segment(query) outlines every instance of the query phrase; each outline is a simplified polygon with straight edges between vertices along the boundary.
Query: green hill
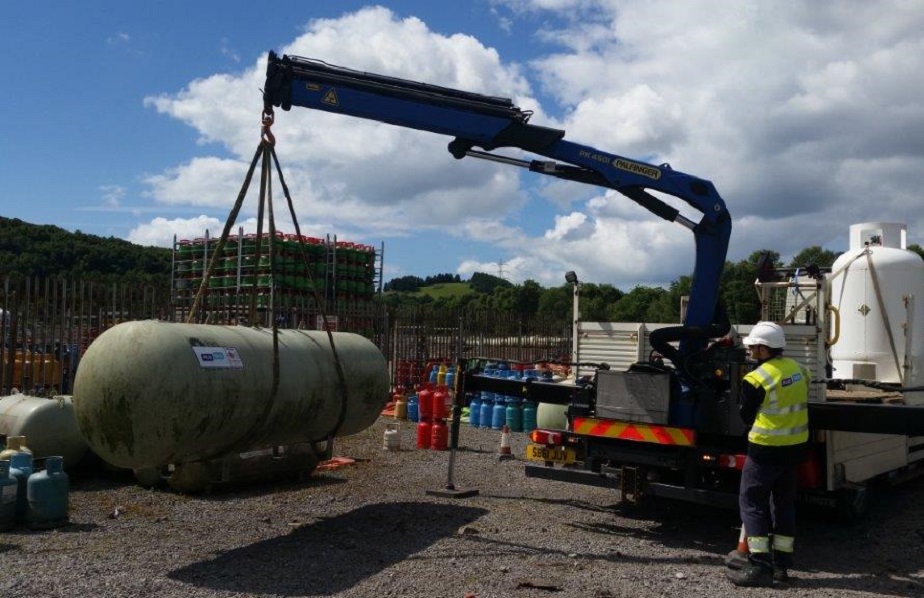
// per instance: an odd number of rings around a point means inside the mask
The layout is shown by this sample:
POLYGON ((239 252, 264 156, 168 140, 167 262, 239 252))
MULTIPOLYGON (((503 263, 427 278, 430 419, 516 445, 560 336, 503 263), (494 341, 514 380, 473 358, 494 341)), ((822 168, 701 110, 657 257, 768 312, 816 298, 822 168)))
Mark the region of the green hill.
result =
POLYGON ((79 231, 73 233, 54 225, 35 225, 16 219, 0 217, 0 273, 13 275, 47 277, 59 276, 130 281, 168 285, 171 271, 171 249, 156 247, 145 247, 112 237, 107 238, 86 234, 79 231))
POLYGON ((417 294, 429 296, 434 299, 463 296, 464 295, 475 293, 468 282, 438 283, 420 288, 417 294))

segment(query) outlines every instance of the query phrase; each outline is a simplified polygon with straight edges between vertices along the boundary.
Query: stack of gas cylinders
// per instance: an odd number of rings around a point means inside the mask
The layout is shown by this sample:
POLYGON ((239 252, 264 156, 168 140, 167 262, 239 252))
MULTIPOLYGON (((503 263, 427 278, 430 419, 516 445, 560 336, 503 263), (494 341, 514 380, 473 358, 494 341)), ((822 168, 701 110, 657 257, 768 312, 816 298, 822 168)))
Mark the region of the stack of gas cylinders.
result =
MULTIPOLYGON (((469 413, 470 426, 500 430, 506 425, 511 432, 529 432, 536 428, 536 420, 537 406, 535 402, 517 397, 482 391, 470 396, 469 413)), ((512 366, 505 362, 487 362, 483 371, 483 376, 524 380, 541 378, 540 372, 536 369, 523 367, 520 363, 512 366)))
POLYGON ((455 377, 455 371, 453 367, 443 364, 432 368, 427 382, 420 385, 416 392, 404 398, 403 390, 395 394, 395 418, 406 419, 417 423, 416 446, 421 449, 446 450, 448 446, 448 428, 447 421, 450 415, 455 377), (404 401, 404 407, 398 407, 404 401))
POLYGON ((5 449, 0 452, 0 532, 14 528, 18 524, 25 524, 28 528, 36 530, 47 529, 63 526, 68 523, 69 480, 67 475, 63 470, 63 459, 59 456, 49 456, 44 459, 44 470, 36 470, 36 464, 31 451, 26 445, 26 438, 22 436, 11 436, 5 449))

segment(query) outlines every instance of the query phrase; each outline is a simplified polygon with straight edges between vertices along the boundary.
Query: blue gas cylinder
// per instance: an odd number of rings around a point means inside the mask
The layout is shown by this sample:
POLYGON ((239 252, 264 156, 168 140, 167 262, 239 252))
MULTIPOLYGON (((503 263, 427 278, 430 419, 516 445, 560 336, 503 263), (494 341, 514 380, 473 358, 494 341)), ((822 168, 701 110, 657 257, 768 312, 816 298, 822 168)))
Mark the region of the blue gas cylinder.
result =
POLYGON ((496 395, 495 402, 492 412, 491 423, 491 428, 495 430, 499 430, 506 424, 506 397, 500 395, 496 395))
POLYGON ((454 391, 455 375, 455 370, 453 366, 447 369, 445 376, 445 384, 449 390, 454 391))
POLYGON ((494 404, 494 393, 482 392, 482 402, 479 423, 480 427, 487 428, 491 427, 492 416, 494 404))
POLYGON ((537 406, 535 402, 528 400, 523 402, 522 419, 522 431, 529 433, 537 427, 536 417, 537 419, 537 406))
POLYGON ((31 453, 20 452, 11 456, 10 463, 10 477, 16 480, 18 484, 16 507, 16 517, 18 522, 25 522, 28 508, 27 491, 27 485, 29 476, 33 473, 33 462, 31 453))
POLYGON ((469 405, 469 422, 472 427, 476 428, 480 426, 480 420, 482 403, 477 393, 474 393, 469 405))
POLYGON ((59 456, 50 456, 45 459, 45 470, 33 473, 29 478, 27 486, 28 509, 26 523, 30 529, 48 529, 65 525, 68 521, 69 487, 69 478, 63 470, 63 459, 59 456))
POLYGON ((506 423, 511 432, 523 432, 523 427, 521 400, 517 397, 507 397, 506 414, 506 423))
POLYGON ((16 524, 16 509, 18 489, 18 482, 14 479, 10 477, 10 461, 4 460, 0 462, 0 531, 5 531, 10 529, 16 524))
POLYGON ((437 384, 439 372, 439 368, 435 366, 431 369, 429 376, 429 383, 433 384, 433 385, 437 384))
POLYGON ((409 396, 407 402, 407 416, 409 421, 413 422, 417 422, 419 418, 419 407, 418 396, 414 394, 409 396))

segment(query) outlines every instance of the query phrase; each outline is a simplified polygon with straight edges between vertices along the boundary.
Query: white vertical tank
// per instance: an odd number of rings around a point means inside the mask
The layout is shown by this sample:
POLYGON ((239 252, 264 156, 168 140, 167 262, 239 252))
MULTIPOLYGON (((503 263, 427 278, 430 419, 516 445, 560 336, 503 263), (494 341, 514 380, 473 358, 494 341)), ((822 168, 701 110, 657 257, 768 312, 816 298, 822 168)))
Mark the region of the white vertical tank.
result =
POLYGON ((840 256, 831 267, 831 304, 840 312, 840 336, 831 349, 833 377, 843 379, 867 379, 895 383, 903 382, 905 386, 916 384, 921 375, 922 356, 924 352, 924 262, 919 255, 906 249, 906 225, 901 223, 869 222, 851 225, 849 250, 840 256))

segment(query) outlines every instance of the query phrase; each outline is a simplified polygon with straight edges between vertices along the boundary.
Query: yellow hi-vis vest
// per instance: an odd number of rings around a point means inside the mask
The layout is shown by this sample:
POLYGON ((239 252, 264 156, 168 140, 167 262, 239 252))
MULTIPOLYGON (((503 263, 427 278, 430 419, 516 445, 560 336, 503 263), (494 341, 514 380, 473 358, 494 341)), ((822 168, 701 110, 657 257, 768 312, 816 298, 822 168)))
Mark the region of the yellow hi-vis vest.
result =
POLYGON ((755 444, 767 446, 789 446, 808 442, 808 386, 810 379, 808 372, 795 361, 787 358, 774 358, 765 362, 744 377, 745 381, 756 388, 761 387, 765 390, 765 396, 748 436, 749 441, 755 444))

